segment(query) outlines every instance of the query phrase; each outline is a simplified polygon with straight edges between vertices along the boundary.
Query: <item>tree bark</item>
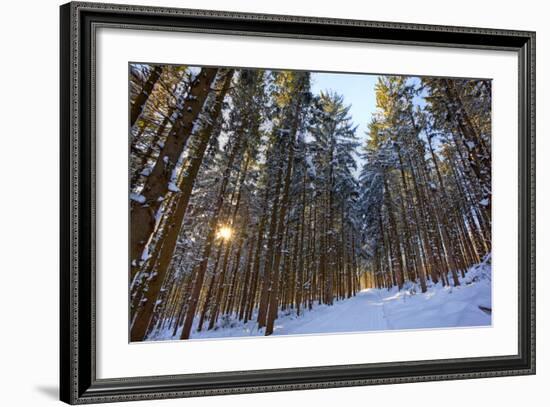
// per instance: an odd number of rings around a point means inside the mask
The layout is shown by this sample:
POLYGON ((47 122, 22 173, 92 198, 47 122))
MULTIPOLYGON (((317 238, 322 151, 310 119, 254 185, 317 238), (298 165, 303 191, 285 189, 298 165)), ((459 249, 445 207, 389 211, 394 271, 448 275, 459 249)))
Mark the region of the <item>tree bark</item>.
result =
POLYGON ((130 233, 131 279, 139 270, 144 250, 155 228, 155 216, 165 196, 169 191, 169 186, 173 171, 192 131, 194 122, 197 118, 211 90, 211 86, 219 69, 205 68, 193 83, 189 92, 191 96, 184 104, 184 111, 168 136, 153 169, 147 179, 142 191, 140 201, 131 201, 130 233))
POLYGON ((157 65, 153 67, 153 68, 148 78, 141 91, 137 96, 135 100, 131 103, 130 114, 130 127, 133 127, 135 123, 141 114, 146 103, 162 73, 163 68, 157 65))

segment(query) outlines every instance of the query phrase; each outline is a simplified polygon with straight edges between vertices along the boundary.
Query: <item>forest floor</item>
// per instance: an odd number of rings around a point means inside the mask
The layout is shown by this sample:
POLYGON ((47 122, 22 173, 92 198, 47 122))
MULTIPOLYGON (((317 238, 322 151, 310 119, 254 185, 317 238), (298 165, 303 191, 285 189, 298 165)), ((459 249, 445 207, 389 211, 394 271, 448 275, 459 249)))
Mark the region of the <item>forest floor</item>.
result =
MULTIPOLYGON (((305 309, 298 316, 295 309, 288 309, 280 312, 275 322, 274 335, 293 335, 391 330, 486 326, 491 324, 491 268, 489 256, 481 263, 471 268, 464 278, 460 278, 461 285, 456 287, 442 287, 441 283, 434 285, 428 281, 428 291, 422 294, 418 285, 409 283, 399 292, 395 287, 391 289, 368 289, 360 291, 353 297, 337 301, 331 306, 322 304, 313 306, 311 310, 305 309)), ((191 339, 261 336, 265 334, 263 329, 258 329, 254 318, 245 324, 234 317, 223 316, 214 329, 199 332, 192 330, 191 339)), ((171 329, 155 331, 147 340, 169 340, 178 339, 178 334, 173 338, 171 329)))

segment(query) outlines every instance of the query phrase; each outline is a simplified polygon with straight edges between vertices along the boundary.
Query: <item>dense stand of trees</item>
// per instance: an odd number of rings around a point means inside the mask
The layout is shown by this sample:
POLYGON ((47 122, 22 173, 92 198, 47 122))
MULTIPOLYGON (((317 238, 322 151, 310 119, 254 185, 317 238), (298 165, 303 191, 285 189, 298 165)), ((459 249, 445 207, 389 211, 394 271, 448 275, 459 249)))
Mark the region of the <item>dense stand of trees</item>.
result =
POLYGON ((354 118, 370 122, 367 141, 361 143, 343 96, 332 92, 311 93, 311 73, 302 72, 133 64, 130 70, 130 270, 130 340, 139 342, 160 329, 186 340, 193 332, 218 328, 227 318, 254 322, 270 336, 279 312, 291 310, 298 315, 318 303, 328 304, 352 296, 363 287, 402 287, 407 282, 418 282, 424 292, 428 281, 459 285, 458 277, 490 251, 490 81, 380 77, 376 90, 378 110, 373 118, 354 118))
POLYGON ((426 291, 426 279, 445 284, 459 285, 459 275, 463 276, 469 266, 479 262, 491 248, 491 223, 490 109, 491 103, 490 82, 442 79, 411 80, 404 77, 383 77, 377 82, 376 93, 378 110, 369 127, 370 136, 364 154, 366 163, 361 172, 361 203, 364 220, 366 249, 371 265, 365 277, 376 287, 403 286, 406 281, 419 282, 422 292, 426 291))

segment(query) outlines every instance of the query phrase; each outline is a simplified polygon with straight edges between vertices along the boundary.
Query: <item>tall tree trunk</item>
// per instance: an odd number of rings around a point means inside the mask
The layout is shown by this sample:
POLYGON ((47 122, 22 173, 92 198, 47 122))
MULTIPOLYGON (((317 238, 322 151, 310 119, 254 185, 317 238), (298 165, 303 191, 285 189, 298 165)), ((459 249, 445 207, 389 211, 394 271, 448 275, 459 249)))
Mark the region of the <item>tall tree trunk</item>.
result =
POLYGON ((264 265, 264 273, 257 319, 260 328, 265 326, 267 321, 267 312, 270 299, 270 290, 272 278, 272 265, 275 247, 275 243, 277 228, 277 217, 279 209, 279 197, 282 179, 282 169, 280 165, 277 172, 273 206, 272 205, 270 224, 268 234, 267 250, 264 265))
POLYGON ((300 315, 301 306, 303 298, 304 280, 304 241, 305 218, 306 196, 306 191, 307 171, 308 170, 304 169, 304 173, 302 187, 302 200, 300 218, 301 223, 300 226, 300 233, 299 250, 298 254, 299 262, 297 266, 297 271, 298 275, 297 280, 298 287, 297 291, 296 302, 297 315, 300 315))
POLYGON ((202 329, 206 315, 210 308, 210 302, 212 297, 215 284, 216 280, 216 275, 218 267, 221 254, 224 248, 224 242, 221 242, 220 246, 217 251, 216 260, 213 267, 212 272, 212 276, 209 283, 206 296, 204 302, 197 330, 199 333, 202 329))
POLYGON ((272 269, 272 283, 267 314, 266 331, 266 336, 273 333, 274 322, 277 316, 278 293, 279 277, 279 269, 281 257, 281 253, 283 244, 283 231, 285 227, 285 221, 286 215, 289 205, 289 196, 291 180, 293 170, 295 149, 295 140, 297 133, 299 122, 299 113, 301 106, 301 102, 296 102, 293 120, 292 128, 289 136, 288 155, 283 192, 281 200, 281 207, 279 213, 278 223, 275 241, 275 251, 272 269))
POLYGON ((162 73, 163 69, 161 66, 155 65, 152 70, 140 93, 136 96, 135 100, 131 103, 130 112, 130 127, 133 127, 135 123, 141 114, 146 103, 162 73))
POLYGON ((395 279, 399 290, 401 290, 404 284, 403 265, 400 245, 399 243, 397 226, 392 205, 392 199, 386 175, 384 175, 384 186, 386 205, 390 227, 389 229, 390 251, 392 251, 392 260, 395 267, 395 279))
MULTIPOLYGON (((173 114, 175 109, 171 108, 168 114, 157 128, 149 143, 146 151, 141 151, 137 158, 137 162, 135 166, 135 170, 131 178, 130 185, 131 191, 135 188, 139 179, 143 174, 142 174, 148 163, 148 160, 152 158, 154 154, 154 150, 155 146, 158 146, 161 139, 166 129, 170 124, 170 118, 173 114)), ((132 149, 136 149, 132 144, 132 149)))
MULTIPOLYGON (((155 217, 163 199, 169 191, 172 173, 193 129, 193 124, 201 111, 208 96, 212 92, 211 86, 219 69, 205 68, 193 83, 189 92, 191 96, 185 101, 184 110, 168 136, 160 153, 159 158, 147 179, 140 196, 132 201, 131 205, 130 226, 130 240, 131 274, 132 279, 139 270, 145 249, 154 231, 156 222, 155 217)), ((203 137, 210 137, 209 133, 203 132, 203 137)), ((227 89, 218 94, 224 96, 227 89)), ((233 71, 225 77, 231 77, 233 71)), ((189 179, 192 185, 195 179, 189 179)))

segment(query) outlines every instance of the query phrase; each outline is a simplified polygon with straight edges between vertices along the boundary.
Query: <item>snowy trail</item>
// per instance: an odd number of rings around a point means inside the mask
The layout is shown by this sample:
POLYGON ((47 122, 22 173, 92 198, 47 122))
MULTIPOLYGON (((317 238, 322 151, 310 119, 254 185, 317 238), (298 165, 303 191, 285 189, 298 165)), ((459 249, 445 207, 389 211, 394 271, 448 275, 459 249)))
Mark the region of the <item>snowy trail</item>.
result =
MULTIPOLYGON (((335 301, 332 306, 314 303, 312 310, 302 309, 299 317, 294 309, 280 310, 276 320, 273 335, 291 335, 363 332, 402 329, 417 329, 486 326, 490 326, 492 322, 491 271, 490 263, 487 259, 485 262, 472 267, 458 287, 446 287, 429 283, 427 293, 421 293, 419 287, 409 282, 402 290, 393 289, 367 289, 359 292, 352 298, 335 301)), ((260 336, 266 335, 264 328, 258 330, 255 312, 251 321, 244 323, 234 315, 221 317, 214 329, 197 332, 198 317, 194 323, 190 339, 260 336)), ((181 328, 174 337, 171 326, 153 332, 147 340, 168 340, 180 338, 181 328)))
POLYGON ((284 317, 280 322, 276 321, 275 326, 275 334, 307 334, 325 332, 347 332, 362 331, 383 330, 388 328, 387 322, 384 316, 383 303, 379 290, 370 289, 359 292, 356 296, 349 299, 338 301, 332 306, 317 306, 311 311, 305 313, 302 317, 298 317, 290 321, 284 321, 284 317))

